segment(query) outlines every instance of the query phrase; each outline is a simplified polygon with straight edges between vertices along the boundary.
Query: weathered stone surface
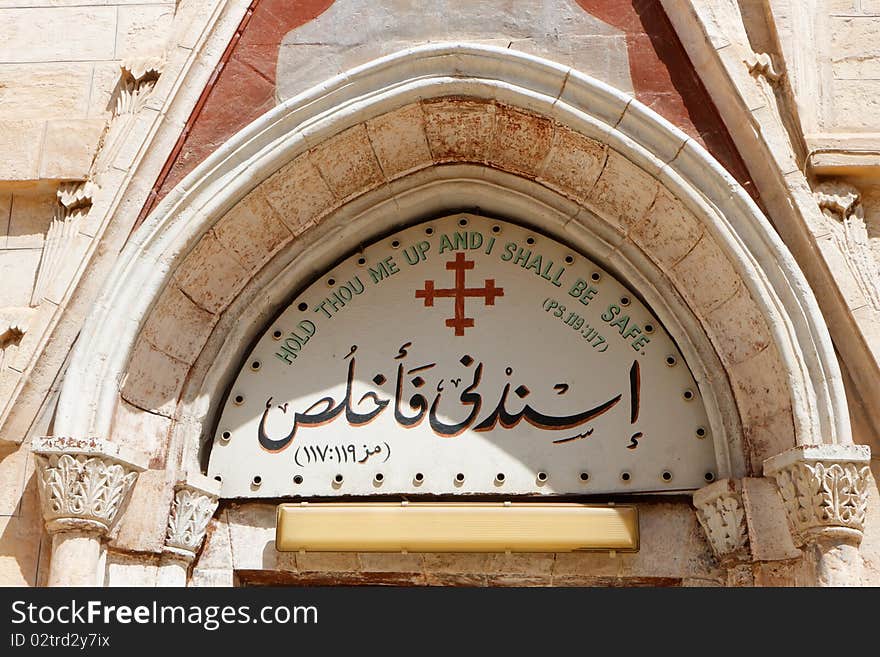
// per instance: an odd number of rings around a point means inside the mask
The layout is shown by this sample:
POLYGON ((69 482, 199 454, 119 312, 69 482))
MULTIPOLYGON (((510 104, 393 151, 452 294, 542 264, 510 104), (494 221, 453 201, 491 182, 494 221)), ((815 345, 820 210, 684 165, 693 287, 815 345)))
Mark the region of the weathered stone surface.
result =
POLYGON ((164 457, 168 447, 167 443, 172 424, 171 420, 164 416, 151 413, 146 413, 141 409, 132 405, 120 398, 116 410, 112 427, 112 434, 114 442, 143 451, 156 461, 157 468, 164 465, 164 457))
POLYGON ((106 558, 105 573, 105 585, 111 587, 124 587, 128 586, 135 587, 153 587, 157 585, 158 561, 155 557, 146 559, 142 556, 136 556, 118 552, 114 550, 108 550, 106 558))
POLYGON ((296 557, 296 562, 298 569, 302 572, 309 572, 309 571, 326 573, 339 572, 348 572, 357 571, 359 567, 358 556, 356 553, 335 552, 308 552, 304 553, 298 553, 296 557))
POLYGON ((490 561, 490 555, 483 553, 427 553, 423 555, 424 566, 426 573, 439 574, 481 574, 486 572, 490 561))
POLYGON ((189 584, 194 587, 231 587, 236 585, 234 571, 230 569, 198 569, 194 571, 189 584))
POLYGON ((0 369, 0 404, 5 403, 11 396, 21 377, 21 373, 4 365, 4 369, 0 369))
POLYGON ((880 78, 880 52, 877 48, 878 39, 880 39, 880 27, 874 17, 860 16, 839 16, 828 19, 829 39, 828 44, 834 55, 829 67, 835 78, 840 79, 869 81, 880 78))
POLYGON ((121 67, 119 61, 95 62, 88 99, 87 111, 84 116, 88 118, 110 118, 115 107, 115 96, 114 91, 121 77, 121 67))
POLYGON ((152 55, 159 50, 157 46, 163 42, 167 36, 175 11, 175 3, 162 2, 125 5, 119 7, 115 41, 115 57, 119 58, 128 57, 139 54, 152 55))
POLYGON ((0 303, 4 306, 28 306, 36 275, 41 253, 39 249, 0 250, 0 280, 5 282, 0 292, 0 303))
POLYGON ((281 221, 275 211, 266 200, 266 192, 261 188, 250 194, 224 216, 214 227, 214 233, 221 244, 236 257, 244 268, 250 272, 256 271, 286 244, 293 238, 291 232, 281 221))
MULTIPOLYGON (((828 109, 833 127, 841 132, 850 131, 863 131, 877 128, 876 117, 880 112, 880 80, 871 79, 833 80, 831 87, 834 99, 833 104, 828 109)), ((873 68, 880 68, 879 64, 873 63, 873 68)))
POLYGON ((359 124, 325 141, 310 152, 311 159, 337 198, 346 199, 369 190, 383 182, 383 176, 364 125, 359 124))
POLYGON ((848 264, 846 258, 837 241, 832 235, 828 234, 815 240, 818 248, 829 269, 833 272, 837 290, 835 292, 842 295, 850 309, 857 309, 867 305, 866 297, 848 264))
MULTIPOLYGON (((40 147, 45 126, 44 121, 23 119, 0 121, 0 150, 4 155, 0 162, 0 179, 11 180, 32 180, 37 177, 40 155, 40 147)), ((2 20, 2 11, 0 11, 0 20, 2 20)))
POLYGON ((124 513, 120 517, 111 545, 121 550, 140 552, 159 553, 163 547, 173 492, 172 486, 166 479, 166 471, 162 470, 147 470, 139 475, 124 513))
POLYGON ((231 302, 248 280, 248 272, 234 255, 221 244, 213 232, 209 231, 182 263, 174 274, 180 288, 190 299, 206 310, 212 313, 219 313, 231 302))
POLYGON ((67 240, 65 258, 60 260, 58 268, 54 272, 51 279, 43 292, 43 297, 59 305, 63 304, 68 289, 88 250, 92 243, 91 237, 79 231, 67 240))
POLYGON ((275 527, 275 510, 273 505, 265 504, 253 504, 243 507, 236 505, 229 508, 226 513, 228 522, 232 561, 234 569, 261 569, 274 566, 274 555, 278 552, 274 549, 275 527))
POLYGON ((267 201, 277 212, 280 218, 295 236, 301 233, 335 207, 337 203, 333 194, 307 154, 303 154, 282 168, 261 185, 261 190, 265 192, 267 201))
POLYGON ((105 128, 105 121, 101 119, 85 119, 63 120, 58 119, 47 122, 40 167, 40 177, 50 179, 71 179, 86 178, 99 144, 99 140, 105 128))
POLYGON ((494 140, 491 146, 490 153, 491 162, 496 166, 507 171, 518 173, 533 177, 542 169, 542 165, 550 149, 554 130, 550 120, 501 104, 496 111, 494 140))
MULTIPOLYGON (((41 551, 48 552, 48 541, 44 530, 35 477, 30 476, 22 482, 25 487, 15 495, 16 511, 14 515, 0 517, 0 582, 7 586, 35 586, 40 584, 38 568, 41 551)), ((29 446, 23 445, 18 449, 25 453, 29 453, 29 446)))
POLYGON ((861 545, 861 550, 863 561, 862 584, 868 586, 880 586, 880 493, 877 486, 877 477, 880 470, 880 462, 872 459, 872 485, 868 485, 868 502, 864 534, 861 545))
POLYGON ((424 569, 422 555, 413 553, 358 553, 359 569, 366 572, 387 572, 410 573, 421 573, 424 569))
POLYGON ((457 99, 440 99, 422 102, 425 115, 425 127, 429 145, 435 162, 442 162, 452 160, 461 160, 475 162, 484 162, 487 157, 485 145, 491 142, 494 127, 496 106, 490 103, 457 99))
POLYGON ((18 515, 21 511, 20 506, 22 502, 25 486, 33 473, 33 459, 28 446, 22 443, 12 454, 4 455, 0 463, 0 517, 18 515))
POLYGON ((83 6, 77 7, 0 8, 0 24, 4 25, 6 37, 0 45, 0 61, 7 62, 60 61, 64 62, 114 59, 114 46, 116 34, 116 7, 83 6), (33 28, 39 24, 39 31, 33 28))
POLYGON ((143 338, 156 348, 166 354, 186 363, 194 362, 209 336, 217 320, 216 316, 196 304, 177 287, 172 284, 163 292, 143 329, 143 338))
POLYGON ((563 126, 557 126, 554 133, 552 147, 544 163, 543 170, 538 174, 538 179, 552 187, 573 198, 581 200, 586 197, 595 184, 604 167, 607 150, 603 144, 563 126))
POLYGON ((15 193, 11 200, 11 214, 9 214, 7 248, 14 249, 24 249, 41 248, 58 204, 55 192, 43 192, 27 193, 15 193))
POLYGON ((728 373, 742 420, 744 433, 751 453, 758 463, 769 457, 793 446, 795 442, 791 405, 784 367, 781 362, 776 347, 772 345, 750 359, 729 367, 728 373))
POLYGON ((548 577, 552 574, 557 554, 552 553, 494 553, 489 555, 488 561, 486 565, 486 573, 493 574, 508 575, 512 577, 527 576, 548 577))
POLYGON ((738 274, 725 254, 711 236, 704 234, 697 243, 671 270, 671 276, 677 284, 680 291, 700 314, 707 314, 735 295, 742 284, 738 274))
POLYGON ((734 295, 706 315, 706 321, 711 337, 724 364, 735 364, 750 358, 770 345, 771 338, 769 329, 763 315, 752 298, 746 286, 742 284, 734 295))
POLYGON ((785 516, 785 509, 774 482, 768 478, 743 478, 742 483, 742 499, 749 529, 749 542, 754 561, 774 561, 791 559, 799 557, 800 553, 794 546, 785 516))
POLYGON ((128 371, 123 382, 121 394, 126 401, 147 411, 161 414, 167 417, 172 417, 189 367, 186 363, 173 358, 160 351, 141 338, 133 350, 128 371))
POLYGON ((635 222, 630 233, 630 238, 646 252, 649 257, 665 270, 669 270, 690 252, 703 234, 703 229, 698 219, 676 198, 666 190, 661 190, 642 220, 635 222))
MULTIPOLYGON (((55 311, 55 307, 50 303, 44 303, 35 309, 31 310, 28 320, 31 329, 26 332, 19 343, 11 359, 7 359, 6 365, 21 372, 25 372, 32 356, 38 344, 41 333, 37 327, 46 326, 55 311)), ((34 251, 27 251, 27 253, 34 253, 34 251)))
POLYGON ((613 226, 624 232, 639 222, 653 202, 659 186, 656 179, 615 151, 609 150, 604 169, 590 192, 587 200, 588 204, 613 226))
POLYGON ((415 104, 401 108, 367 121, 366 126, 370 141, 386 179, 390 180, 428 165, 433 162, 425 134, 424 117, 421 105, 415 104))
POLYGON ((209 522, 203 547, 195 562, 194 571, 216 569, 227 569, 231 571, 233 567, 233 560, 227 512, 224 510, 217 514, 209 522))
POLYGON ((26 117, 33 119, 69 118, 85 116, 88 105, 94 65, 88 62, 78 63, 44 63, 0 64, 0 120, 14 120, 26 117))

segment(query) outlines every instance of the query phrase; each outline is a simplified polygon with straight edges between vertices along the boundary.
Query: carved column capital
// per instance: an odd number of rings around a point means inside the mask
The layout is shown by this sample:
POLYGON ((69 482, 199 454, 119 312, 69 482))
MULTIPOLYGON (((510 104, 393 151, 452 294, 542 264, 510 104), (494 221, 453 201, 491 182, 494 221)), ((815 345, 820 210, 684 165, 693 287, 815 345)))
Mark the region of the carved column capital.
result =
POLYGON ((204 540, 208 523, 217 508, 219 499, 219 487, 213 481, 201 476, 195 478, 191 476, 185 481, 177 484, 171 508, 166 535, 164 552, 184 558, 187 562, 194 559, 204 540))
POLYGON ((706 534, 713 552, 723 565, 732 565, 750 560, 749 538, 745 511, 742 499, 742 486, 739 480, 723 479, 704 487, 694 493, 693 501, 698 519, 706 534))
POLYGON ((868 495, 870 448, 862 445, 814 445, 793 448, 764 462, 765 475, 774 478, 782 498, 795 542, 800 545, 823 538, 835 538, 857 543, 861 540, 866 514, 868 495))
POLYGON ((98 438, 76 439, 61 437, 36 438, 33 445, 42 510, 47 529, 51 533, 76 530, 100 536, 106 534, 116 521, 140 472, 146 469, 146 456, 98 438))

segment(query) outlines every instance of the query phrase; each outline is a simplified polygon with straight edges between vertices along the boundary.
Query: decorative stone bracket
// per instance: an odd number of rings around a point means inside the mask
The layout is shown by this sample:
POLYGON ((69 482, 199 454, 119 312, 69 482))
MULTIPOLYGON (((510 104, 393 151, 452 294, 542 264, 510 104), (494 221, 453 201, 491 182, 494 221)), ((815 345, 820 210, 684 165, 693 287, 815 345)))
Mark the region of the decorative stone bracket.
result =
POLYGON ((219 483, 200 475, 196 476, 190 475, 187 480, 176 484, 166 535, 164 551, 185 558, 188 562, 194 559, 204 540, 208 523, 217 508, 219 499, 219 483))
POLYGON ((861 541, 868 500, 870 448, 862 445, 813 445, 794 448, 765 461, 764 470, 766 475, 775 479, 784 503, 793 537, 796 543, 802 545, 820 537, 844 539, 857 544, 861 541))
POLYGON ((742 499, 742 483, 738 480, 724 479, 713 483, 695 492, 693 501, 698 519, 706 534, 714 554, 725 567, 750 560, 748 530, 745 511, 742 499))
POLYGON ((158 80, 166 63, 163 55, 149 57, 139 57, 126 60, 122 65, 122 76, 119 92, 116 101, 114 116, 119 116, 138 113, 158 80))
POLYGON ((217 508, 219 499, 219 483, 200 474, 190 474, 176 485, 170 512, 157 585, 182 587, 187 585, 187 573, 204 541, 208 524, 217 508))

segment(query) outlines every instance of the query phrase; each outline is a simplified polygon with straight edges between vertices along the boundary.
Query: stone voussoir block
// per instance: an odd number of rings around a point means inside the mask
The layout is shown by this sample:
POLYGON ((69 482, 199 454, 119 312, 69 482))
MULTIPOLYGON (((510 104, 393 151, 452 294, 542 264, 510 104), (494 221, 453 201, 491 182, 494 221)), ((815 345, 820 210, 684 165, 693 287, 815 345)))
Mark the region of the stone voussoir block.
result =
POLYGON ((346 200, 366 192, 384 183, 384 177, 364 124, 358 124, 329 139, 312 149, 309 153, 311 160, 338 199, 346 200))
POLYGON ((721 360, 727 365, 736 365, 754 356, 768 347, 772 341, 768 324, 746 286, 742 284, 734 295, 705 315, 705 322, 711 339, 715 345, 721 360))
POLYGON ((202 308, 214 314, 223 311, 244 286, 249 278, 248 272, 234 255, 222 245, 213 232, 209 231, 186 257, 177 270, 174 275, 178 285, 185 294, 202 308))
POLYGON ((495 127, 496 104, 490 102, 457 98, 444 98, 423 101, 422 105, 425 115, 425 127, 429 145, 435 163, 442 163, 451 161, 466 162, 484 162, 487 158, 485 144, 490 143, 495 127))
POLYGON ((290 241, 293 237, 289 228, 283 223, 267 200, 265 191, 259 188, 242 200, 215 224, 213 231, 220 243, 235 256, 243 267, 250 272, 255 272, 290 241))
POLYGON ((135 345, 122 386, 121 395, 128 402, 147 411, 156 413, 168 417, 173 417, 181 390, 190 366, 158 350, 141 337, 135 345))
POLYGON ((565 126, 557 125, 554 132, 552 145, 537 178, 548 186, 576 200, 583 201, 595 184, 603 170, 606 161, 608 149, 605 145, 565 126))
POLYGON ((194 362, 211 333, 218 319, 216 315, 206 310, 194 302, 176 286, 171 284, 163 291, 142 330, 144 339, 157 349, 178 360, 188 363, 194 362))
POLYGON ((635 223, 629 233, 630 239, 647 253, 663 270, 667 271, 673 267, 693 249, 703 234, 703 226, 694 214, 678 199, 665 189, 661 189, 651 206, 645 214, 643 220, 635 223))
POLYGON ((651 206, 659 189, 659 183, 655 178, 616 151, 609 149, 608 156, 601 174, 586 199, 587 205, 619 231, 625 233, 633 226, 641 221, 647 211, 651 206))
POLYGON ((709 233, 704 233, 694 246, 669 272, 671 277, 685 298, 691 303, 698 315, 704 316, 736 294, 739 287, 743 285, 740 275, 722 249, 709 233))
POLYGON ((553 140, 554 126, 550 120, 506 105, 499 105, 496 111, 494 138, 490 148, 490 162, 495 166, 506 171, 525 175, 530 178, 536 177, 549 151, 553 140))
POLYGON ((411 104, 366 121, 366 126, 370 141, 386 179, 391 180, 428 166, 433 163, 425 132, 424 112, 419 104, 411 104))
POLYGON ((340 204, 310 158, 309 153, 303 153, 280 169, 260 186, 260 190, 265 192, 267 202, 274 208, 282 222, 289 228, 293 235, 297 236, 340 204))

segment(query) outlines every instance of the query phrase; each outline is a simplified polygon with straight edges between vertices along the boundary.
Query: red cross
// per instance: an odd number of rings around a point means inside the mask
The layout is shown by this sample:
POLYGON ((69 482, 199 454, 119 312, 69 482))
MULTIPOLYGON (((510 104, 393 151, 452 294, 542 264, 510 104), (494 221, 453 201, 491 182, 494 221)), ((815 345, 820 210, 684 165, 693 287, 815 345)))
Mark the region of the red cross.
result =
POLYGON ((495 286, 495 279, 486 279, 483 288, 465 288, 465 270, 474 269, 475 263, 465 259, 464 253, 457 252, 455 259, 446 263, 446 269, 455 271, 455 288, 435 289, 433 281, 425 280, 425 289, 415 291, 415 298, 424 300, 425 307, 433 307, 435 298, 455 298, 454 318, 444 320, 447 327, 455 328, 455 336, 463 336, 465 328, 474 327, 474 319, 465 317, 465 297, 482 297, 488 307, 494 304, 495 298, 504 295, 504 290, 495 286))

